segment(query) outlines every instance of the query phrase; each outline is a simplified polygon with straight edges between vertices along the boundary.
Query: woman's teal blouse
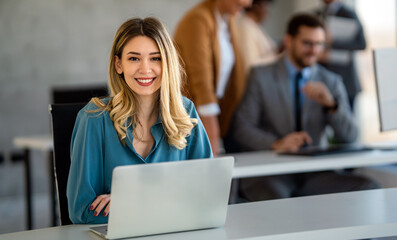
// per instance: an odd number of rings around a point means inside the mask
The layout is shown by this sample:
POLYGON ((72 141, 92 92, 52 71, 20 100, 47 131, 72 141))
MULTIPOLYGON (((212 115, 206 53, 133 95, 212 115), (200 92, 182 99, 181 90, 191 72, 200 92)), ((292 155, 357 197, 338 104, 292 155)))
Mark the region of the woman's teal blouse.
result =
MULTIPOLYGON (((210 143, 204 128, 192 102, 186 98, 183 98, 185 108, 190 117, 198 120, 198 124, 192 129, 191 133, 187 138, 187 146, 181 150, 176 149, 168 144, 167 137, 162 127, 161 116, 151 128, 151 132, 155 140, 152 150, 146 158, 141 157, 135 150, 132 144, 133 138, 131 126, 127 130, 126 144, 123 145, 118 136, 108 112, 102 112, 88 113, 87 111, 98 109, 96 105, 92 103, 87 104, 78 114, 72 136, 71 141, 71 164, 68 181, 67 190, 67 194, 70 220, 74 223, 106 223, 108 218, 102 216, 102 211, 98 216, 94 216, 94 211, 89 210, 91 203, 95 200, 97 196, 104 194, 109 194, 111 190, 112 171, 116 166, 125 165, 152 163, 170 161, 178 161, 190 159, 211 158, 212 154, 210 143)), ((110 99, 105 99, 101 100, 106 103, 110 99)))

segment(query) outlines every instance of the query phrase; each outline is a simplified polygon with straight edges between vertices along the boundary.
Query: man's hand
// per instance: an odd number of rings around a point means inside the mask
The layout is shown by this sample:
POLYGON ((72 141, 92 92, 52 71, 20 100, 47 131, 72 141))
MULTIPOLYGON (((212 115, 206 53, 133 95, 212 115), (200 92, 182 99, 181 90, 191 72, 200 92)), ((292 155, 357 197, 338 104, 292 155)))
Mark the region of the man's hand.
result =
POLYGON ((315 81, 317 82, 308 82, 302 89, 303 92, 308 98, 313 100, 317 102, 323 106, 333 108, 336 104, 336 102, 334 98, 324 83, 315 81))
POLYGON ((103 213, 104 218, 105 217, 109 214, 110 204, 110 194, 105 194, 97 197, 90 207, 90 210, 94 210, 95 208, 94 216, 98 216, 101 211, 102 211, 104 207, 106 207, 103 213))
POLYGON ((303 132, 295 132, 291 133, 280 139, 274 142, 272 146, 272 149, 278 152, 297 152, 303 145, 307 144, 311 144, 312 140, 310 136, 305 132, 301 131, 303 132))

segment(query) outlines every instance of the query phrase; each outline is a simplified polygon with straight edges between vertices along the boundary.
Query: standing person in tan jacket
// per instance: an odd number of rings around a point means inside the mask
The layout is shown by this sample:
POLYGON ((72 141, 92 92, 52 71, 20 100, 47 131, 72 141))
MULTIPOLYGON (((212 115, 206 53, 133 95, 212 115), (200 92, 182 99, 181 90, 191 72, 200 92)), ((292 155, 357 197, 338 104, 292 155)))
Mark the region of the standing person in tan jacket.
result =
POLYGON ((243 58, 240 52, 235 17, 239 11, 246 7, 251 5, 252 0, 204 0, 186 13, 177 26, 174 38, 177 48, 183 60, 187 76, 183 91, 185 95, 193 100, 209 137, 214 155, 219 152, 219 140, 222 136, 225 148, 227 152, 235 151, 233 144, 228 135, 231 118, 243 95, 245 90, 246 81, 243 58))

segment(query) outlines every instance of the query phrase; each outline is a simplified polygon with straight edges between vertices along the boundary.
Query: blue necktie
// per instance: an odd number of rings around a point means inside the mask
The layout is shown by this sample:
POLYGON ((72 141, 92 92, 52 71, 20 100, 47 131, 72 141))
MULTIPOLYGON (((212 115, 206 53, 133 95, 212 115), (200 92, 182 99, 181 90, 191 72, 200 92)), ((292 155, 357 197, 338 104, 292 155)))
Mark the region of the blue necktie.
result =
POLYGON ((295 80, 295 84, 294 82, 295 88, 295 129, 296 131, 300 131, 302 130, 301 117, 301 110, 300 97, 301 99, 300 92, 300 82, 302 79, 302 73, 300 72, 299 71, 296 75, 295 80))

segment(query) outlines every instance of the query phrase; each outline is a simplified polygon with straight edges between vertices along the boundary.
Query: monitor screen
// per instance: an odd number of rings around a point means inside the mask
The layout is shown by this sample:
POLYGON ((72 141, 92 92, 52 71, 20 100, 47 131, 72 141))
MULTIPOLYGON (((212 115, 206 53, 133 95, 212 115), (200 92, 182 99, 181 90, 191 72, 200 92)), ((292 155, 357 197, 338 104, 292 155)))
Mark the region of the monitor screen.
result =
POLYGON ((383 49, 376 49, 373 51, 373 55, 375 74, 377 92, 377 96, 381 131, 386 131, 390 130, 397 129, 397 48, 387 48, 383 49))

